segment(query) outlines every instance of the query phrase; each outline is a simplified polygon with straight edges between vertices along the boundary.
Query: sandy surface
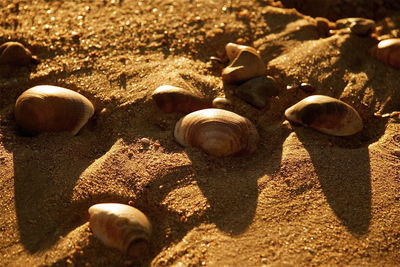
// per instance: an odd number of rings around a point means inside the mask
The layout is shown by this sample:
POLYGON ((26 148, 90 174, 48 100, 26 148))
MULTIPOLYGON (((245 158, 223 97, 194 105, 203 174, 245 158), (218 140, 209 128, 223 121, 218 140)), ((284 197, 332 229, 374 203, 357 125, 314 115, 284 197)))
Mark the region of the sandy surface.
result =
MULTIPOLYGON (((43 60, 40 65, 2 71, 0 82, 0 266, 122 266, 136 264, 119 252, 104 246, 90 231, 87 221, 87 207, 102 202, 127 203, 142 210, 152 221, 154 229, 149 255, 142 264, 162 266, 400 266, 400 116, 382 117, 374 116, 400 110, 399 71, 369 56, 366 51, 378 41, 372 38, 346 34, 324 35, 315 28, 315 20, 292 9, 267 6, 265 1, 209 1, 203 0, 113 1, 30 1, 16 0, 0 2, 0 43, 10 40, 21 41, 43 60), (231 97, 235 111, 254 122, 261 137, 259 149, 251 156, 215 158, 195 149, 181 147, 172 138, 173 127, 181 114, 165 114, 157 108, 151 98, 152 91, 162 84, 171 84, 201 93, 207 98, 226 95, 231 97), (34 137, 23 137, 17 132, 13 114, 14 101, 25 90, 37 84, 52 84, 76 90, 89 98, 102 113, 76 136, 65 134, 44 134, 34 137), (238 42, 258 48, 270 74, 279 82, 280 96, 273 99, 269 108, 258 110, 231 95, 232 88, 222 86, 220 75, 223 64, 209 59, 213 56, 221 56, 227 42, 238 42), (306 128, 290 125, 283 117, 284 110, 310 94, 296 89, 287 90, 286 85, 308 82, 316 89, 315 93, 337 97, 350 104, 359 112, 365 123, 365 130, 350 137, 332 137, 306 128)), ((398 17, 381 19, 382 33, 396 35, 398 17)))

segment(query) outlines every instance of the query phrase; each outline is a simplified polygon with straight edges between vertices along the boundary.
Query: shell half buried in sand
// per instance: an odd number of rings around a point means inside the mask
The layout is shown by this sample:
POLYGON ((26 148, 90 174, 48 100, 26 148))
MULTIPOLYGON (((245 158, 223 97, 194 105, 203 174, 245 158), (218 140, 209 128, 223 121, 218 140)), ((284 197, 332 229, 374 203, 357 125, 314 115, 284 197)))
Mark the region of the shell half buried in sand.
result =
POLYGON ((380 42, 369 50, 369 54, 373 56, 379 60, 392 66, 396 68, 400 68, 400 38, 391 38, 393 39, 388 39, 380 41, 380 42))
POLYGON ((44 132, 59 132, 66 131, 76 135, 94 113, 94 106, 86 97, 74 91, 60 87, 48 85, 39 85, 27 90, 19 96, 16 102, 14 112, 17 124, 23 132, 30 134, 36 134, 44 132))
POLYGON ((105 245, 115 248, 132 257, 138 257, 148 249, 148 244, 152 230, 151 225, 147 217, 139 210, 128 205, 116 203, 103 203, 91 206, 88 211, 90 217, 89 221, 90 227, 96 237, 100 239, 105 245))
POLYGON ((346 136, 355 134, 363 129, 363 123, 361 117, 354 108, 340 100, 328 96, 320 95, 313 95, 302 100, 289 108, 285 112, 285 117, 290 121, 299 123, 305 126, 310 127, 324 133, 337 136, 346 136))
POLYGON ((211 101, 205 99, 201 96, 179 87, 174 86, 170 85, 164 85, 159 87, 153 92, 152 97, 158 107, 166 113, 176 112, 179 113, 189 113, 198 110, 212 107, 211 101))
POLYGON ((226 156, 236 155, 254 152, 258 147, 259 136, 256 128, 251 121, 235 113, 225 110, 211 108, 193 112, 185 116, 178 121, 175 127, 174 136, 177 142, 182 145, 200 148, 208 154, 221 157, 226 156))

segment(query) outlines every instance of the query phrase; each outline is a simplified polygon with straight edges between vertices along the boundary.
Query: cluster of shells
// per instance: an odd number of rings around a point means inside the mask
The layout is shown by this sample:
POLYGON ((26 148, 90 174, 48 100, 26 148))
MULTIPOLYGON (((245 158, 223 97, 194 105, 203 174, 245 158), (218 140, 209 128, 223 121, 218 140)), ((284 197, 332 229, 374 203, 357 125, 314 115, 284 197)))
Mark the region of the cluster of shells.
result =
MULTIPOLYGON (((166 113, 176 112, 186 114, 176 124, 174 130, 174 138, 180 145, 198 148, 211 155, 219 157, 247 154, 256 151, 260 139, 256 126, 248 119, 232 111, 232 102, 226 97, 210 99, 197 93, 171 85, 162 85, 153 92, 152 97, 157 106, 166 113)), ((45 132, 69 132, 75 136, 94 114, 95 107, 86 97, 72 90, 56 86, 46 85, 38 85, 23 92, 16 101, 14 111, 16 123, 21 131, 31 136, 45 132)), ((127 205, 116 203, 104 203, 95 205, 89 208, 90 226, 95 236, 108 246, 113 247, 133 257, 137 257, 147 250, 152 230, 152 226, 147 216, 137 209, 127 205)), ((278 86, 274 78, 266 75, 266 67, 258 51, 252 47, 229 43, 225 47, 230 63, 222 70, 222 80, 225 86, 233 86, 234 95, 258 109, 265 108, 270 98, 279 95, 278 86)), ((287 108, 284 114, 288 120, 314 129, 326 134, 341 136, 352 135, 362 130, 363 124, 361 117, 354 108, 340 100, 328 96, 312 95, 287 108)), ((41 62, 25 46, 17 42, 6 42, 0 46, 0 65, 24 66, 41 62)), ((316 18, 317 28, 331 33, 342 29, 355 34, 369 34, 375 26, 374 22, 365 19, 351 18, 336 22, 335 29, 326 19, 316 18)), ((400 39, 395 38, 382 41, 370 49, 369 53, 378 59, 396 68, 400 68, 400 39)))

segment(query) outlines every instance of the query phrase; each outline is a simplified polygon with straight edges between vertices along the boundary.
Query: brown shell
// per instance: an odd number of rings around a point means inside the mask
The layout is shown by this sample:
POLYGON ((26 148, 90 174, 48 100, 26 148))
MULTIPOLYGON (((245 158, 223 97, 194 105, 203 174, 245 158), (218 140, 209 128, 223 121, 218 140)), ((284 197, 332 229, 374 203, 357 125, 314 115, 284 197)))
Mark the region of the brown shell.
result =
POLYGON ((189 113, 194 111, 211 107, 212 105, 210 100, 207 100, 200 96, 195 94, 190 91, 177 87, 169 85, 164 85, 159 87, 153 92, 152 97, 155 102, 160 109, 167 113, 175 112, 180 113, 189 113))
POLYGON ((95 236, 101 240, 106 245, 117 249, 131 256, 139 256, 140 252, 139 250, 146 250, 151 235, 152 227, 147 217, 139 210, 128 205, 116 203, 104 203, 91 206, 88 211, 90 216, 89 223, 91 229, 95 236))
POLYGON ((208 154, 221 157, 254 152, 257 148, 259 137, 257 130, 251 121, 235 113, 225 110, 211 108, 193 112, 185 116, 178 121, 175 127, 174 136, 177 142, 184 146, 190 146, 200 148, 208 154))
MULTIPOLYGON (((266 70, 264 63, 261 58, 258 52, 254 48, 245 46, 239 46, 240 48, 232 46, 229 47, 235 47, 231 49, 234 51, 230 53, 233 55, 237 55, 227 67, 223 69, 222 74, 222 79, 225 84, 239 84, 257 76, 262 76, 265 74, 266 70)), ((228 56, 230 54, 227 52, 228 56)))
POLYGON ((37 57, 33 56, 32 55, 32 54, 25 46, 20 43, 16 42, 6 42, 0 46, 0 64, 5 64, 21 66, 27 65, 33 63, 37 64, 39 61, 37 57))
POLYGON ((395 38, 391 39, 387 39, 379 42, 376 46, 372 47, 369 51, 370 54, 379 60, 388 64, 396 68, 400 68, 400 38, 395 38))
POLYGON ((76 135, 94 113, 94 108, 91 102, 84 96, 74 91, 56 86, 46 85, 39 85, 27 90, 19 96, 16 102, 14 111, 17 124, 25 133, 32 134, 36 134, 44 132, 58 132, 67 131, 74 135, 76 135))
POLYGON ((362 119, 354 108, 340 100, 328 96, 320 95, 313 95, 302 100, 285 111, 285 116, 288 120, 302 124, 302 125, 310 127, 327 134, 338 136, 345 136, 352 135, 362 130, 363 126, 362 119))

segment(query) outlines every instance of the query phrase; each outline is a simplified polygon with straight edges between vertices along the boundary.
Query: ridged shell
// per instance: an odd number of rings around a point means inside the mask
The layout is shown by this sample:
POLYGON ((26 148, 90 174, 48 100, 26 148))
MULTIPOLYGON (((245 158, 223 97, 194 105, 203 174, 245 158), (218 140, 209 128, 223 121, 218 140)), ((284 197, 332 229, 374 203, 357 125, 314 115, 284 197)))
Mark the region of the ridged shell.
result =
POLYGON ((254 152, 257 148, 259 137, 257 130, 251 121, 235 113, 226 110, 218 109, 206 109, 194 112, 185 116, 178 121, 175 127, 174 136, 177 142, 184 146, 190 146, 199 148, 211 155, 222 157, 254 152))
POLYGON ((279 91, 278 86, 274 78, 268 76, 266 77, 257 77, 249 80, 239 86, 235 89, 235 93, 238 97, 257 108, 261 109, 266 107, 271 97, 278 95, 279 91))
POLYGON ((164 85, 159 87, 153 92, 152 97, 155 102, 160 109, 167 113, 175 112, 182 113, 189 113, 198 110, 212 107, 211 101, 205 99, 200 96, 193 93, 187 90, 177 87, 169 85, 164 85))
POLYGON ((20 43, 16 42, 6 42, 0 46, 0 64, 7 64, 21 66, 27 65, 31 63, 37 64, 39 61, 37 57, 33 56, 32 55, 32 54, 25 46, 20 43))
POLYGON ((131 256, 139 256, 140 252, 147 249, 148 243, 151 235, 152 227, 147 217, 139 210, 128 205, 116 203, 104 203, 91 206, 88 211, 90 217, 89 221, 90 227, 95 236, 101 240, 106 245, 117 249, 131 256))
POLYGON ((44 132, 57 132, 68 131, 75 136, 79 131, 87 122, 94 112, 94 108, 92 104, 86 97, 74 91, 60 87, 48 85, 39 85, 27 90, 19 96, 16 102, 14 111, 17 124, 23 132, 30 134, 36 134, 44 132))
POLYGON ((352 135, 362 130, 363 126, 362 119, 354 108, 340 100, 330 97, 322 95, 313 95, 302 100, 285 111, 285 116, 288 120, 302 124, 302 125, 310 127, 327 134, 338 136, 345 136, 352 135))
MULTIPOLYGON (((250 79, 258 76, 262 76, 265 74, 266 70, 264 63, 261 58, 258 52, 253 48, 245 46, 241 46, 235 47, 231 45, 233 52, 226 54, 237 55, 227 67, 223 69, 222 74, 222 79, 225 84, 239 84, 244 82, 250 79)), ((229 49, 226 50, 229 51, 229 49)))
POLYGON ((400 38, 395 38, 391 39, 387 39, 379 42, 376 46, 372 47, 369 51, 370 54, 379 60, 388 64, 396 68, 400 68, 400 38))

